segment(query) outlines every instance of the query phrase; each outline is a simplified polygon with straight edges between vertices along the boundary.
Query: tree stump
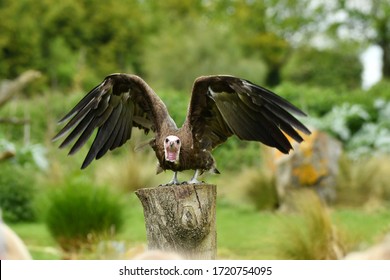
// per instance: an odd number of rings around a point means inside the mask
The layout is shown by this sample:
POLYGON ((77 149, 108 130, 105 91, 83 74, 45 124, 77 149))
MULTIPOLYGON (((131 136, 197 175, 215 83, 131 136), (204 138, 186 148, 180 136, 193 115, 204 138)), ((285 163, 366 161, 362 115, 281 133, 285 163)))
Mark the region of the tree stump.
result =
POLYGON ((148 250, 156 249, 178 253, 185 258, 190 259, 216 259, 216 185, 204 184, 195 185, 181 184, 183 185, 163 186, 139 189, 136 194, 143 205, 148 245, 148 250))

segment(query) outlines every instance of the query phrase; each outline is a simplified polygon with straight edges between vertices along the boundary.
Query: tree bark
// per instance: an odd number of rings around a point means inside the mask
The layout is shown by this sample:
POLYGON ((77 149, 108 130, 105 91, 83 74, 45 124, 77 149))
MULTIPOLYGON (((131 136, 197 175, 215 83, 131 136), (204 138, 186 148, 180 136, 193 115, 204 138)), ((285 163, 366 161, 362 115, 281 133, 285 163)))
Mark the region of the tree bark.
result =
POLYGON ((167 251, 175 252, 187 259, 216 259, 216 186, 207 184, 193 185, 183 184, 178 185, 139 189, 136 193, 143 206, 148 244, 148 249, 156 249, 167 251))
POLYGON ((0 118, 0 124, 6 123, 5 124, 19 125, 23 125, 28 123, 31 121, 28 119, 21 119, 13 117, 9 117, 11 118, 0 118))
POLYGON ((0 107, 2 106, 6 103, 17 93, 25 87, 31 82, 41 76, 41 73, 37 71, 33 70, 28 70, 22 74, 17 78, 15 80, 9 81, 3 81, 0 85, 0 107))
POLYGON ((15 156, 15 152, 10 150, 7 150, 1 153, 0 154, 0 161, 1 161, 11 158, 15 156))

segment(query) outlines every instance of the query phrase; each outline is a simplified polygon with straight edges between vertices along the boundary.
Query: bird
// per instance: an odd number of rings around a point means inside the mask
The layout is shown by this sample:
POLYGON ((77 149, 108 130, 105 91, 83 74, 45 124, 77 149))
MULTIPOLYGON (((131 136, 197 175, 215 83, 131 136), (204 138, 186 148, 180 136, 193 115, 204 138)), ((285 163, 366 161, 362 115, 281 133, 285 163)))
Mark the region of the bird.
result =
POLYGON ((187 170, 193 170, 194 174, 190 180, 181 183, 199 184, 198 176, 206 172, 220 174, 212 153, 215 148, 234 135, 241 140, 261 142, 286 154, 293 149, 286 135, 298 143, 304 141, 299 132, 309 135, 311 131, 294 116, 307 116, 304 112, 285 99, 268 89, 241 78, 229 75, 211 75, 197 77, 194 82, 185 120, 180 129, 170 115, 167 107, 151 87, 139 75, 123 73, 115 73, 109 75, 88 93, 60 120, 59 124, 65 123, 61 130, 52 138, 53 142, 67 135, 58 148, 63 148, 73 143, 68 155, 76 153, 87 141, 96 129, 96 135, 80 168, 85 169, 94 159, 98 160, 109 151, 120 147, 131 138, 133 128, 142 129, 146 134, 153 131, 154 137, 146 143, 154 150, 158 162, 157 173, 168 170, 173 171, 173 178, 165 185, 180 184, 177 173, 187 170))

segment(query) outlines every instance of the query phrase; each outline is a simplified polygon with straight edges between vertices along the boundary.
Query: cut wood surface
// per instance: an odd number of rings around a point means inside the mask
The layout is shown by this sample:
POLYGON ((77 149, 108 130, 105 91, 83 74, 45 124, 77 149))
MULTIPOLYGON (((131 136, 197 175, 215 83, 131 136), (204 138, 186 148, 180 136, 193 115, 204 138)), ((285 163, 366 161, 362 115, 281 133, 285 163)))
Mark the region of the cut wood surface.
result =
POLYGON ((144 209, 144 215, 149 250, 159 249, 165 251, 170 251, 178 253, 187 259, 216 259, 216 186, 208 184, 197 184, 195 185, 183 184, 181 185, 163 186, 139 189, 136 193, 141 202, 144 209))

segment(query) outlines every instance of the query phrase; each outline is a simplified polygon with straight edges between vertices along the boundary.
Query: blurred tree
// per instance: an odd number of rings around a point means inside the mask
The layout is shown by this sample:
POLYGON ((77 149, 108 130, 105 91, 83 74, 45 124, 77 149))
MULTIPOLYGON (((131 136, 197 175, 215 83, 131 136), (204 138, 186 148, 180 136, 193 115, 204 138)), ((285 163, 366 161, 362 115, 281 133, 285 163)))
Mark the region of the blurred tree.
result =
POLYGON ((86 13, 86 24, 88 27, 88 36, 87 41, 83 43, 87 48, 87 62, 99 68, 100 75, 104 74, 108 74, 112 72, 129 71, 138 73, 142 72, 140 64, 140 57, 145 35, 146 24, 140 1, 136 0, 116 0, 94 1, 93 5, 87 3, 92 0, 84 0, 86 13))
POLYGON ((144 33, 145 22, 142 9, 142 1, 134 0, 107 0, 103 2, 91 0, 64 0, 59 2, 52 0, 35 1, 31 0, 12 1, 4 0, 0 6, 0 15, 3 19, 0 23, 0 75, 11 78, 30 68, 38 69, 49 76, 51 85, 70 86, 74 79, 71 75, 77 75, 84 63, 89 67, 89 71, 93 72, 100 76, 119 71, 128 71, 141 72, 139 63, 144 33))
MULTIPOLYGON (((48 76, 51 86, 67 87, 72 86, 83 86, 97 83, 99 78, 113 72, 133 72, 141 75, 155 73, 162 68, 176 68, 168 64, 176 64, 177 75, 185 73, 192 74, 201 70, 205 73, 217 72, 252 73, 249 78, 256 81, 265 79, 267 85, 272 86, 280 83, 282 69, 290 57, 293 49, 310 44, 310 38, 323 31, 324 19, 329 16, 328 2, 307 0, 275 0, 253 1, 223 0, 176 0, 154 1, 130 0, 64 0, 60 1, 48 0, 37 1, 29 0, 12 1, 2 0, 0 4, 0 75, 6 78, 13 78, 28 69, 34 68, 48 76), (257 77, 253 78, 260 63, 253 60, 263 61, 266 66, 266 73, 258 70, 257 77), (200 62, 201 66, 190 73, 189 69, 200 62), (238 60, 237 71, 233 69, 238 60)), ((382 19, 377 30, 388 32, 388 28, 382 19)), ((388 15, 387 11, 381 11, 389 5, 381 4, 378 14, 383 20, 382 14, 388 15)), ((182 87, 177 78, 172 84, 175 88, 182 87)), ((162 70, 163 75, 168 75, 167 70, 162 70)))
POLYGON ((144 49, 143 56, 143 67, 148 80, 162 88, 169 89, 181 90, 189 92, 192 84, 195 78, 202 75, 219 74, 227 74, 241 76, 254 81, 262 80, 265 71, 263 62, 258 59, 244 58, 236 36, 225 29, 220 29, 216 26, 211 24, 195 23, 185 23, 162 31, 150 38, 144 49), (191 32, 186 32, 191 24, 191 32))
POLYGON ((284 68, 282 73, 284 80, 308 86, 315 86, 339 89, 356 89, 361 87, 361 78, 362 66, 357 57, 358 57, 357 53, 349 51, 337 50, 330 49, 320 50, 310 47, 305 47, 296 50, 289 61, 284 68))
POLYGON ((267 66, 267 70, 265 82, 268 86, 275 86, 281 82, 281 70, 289 58, 293 47, 309 44, 308 38, 317 33, 319 29, 318 25, 320 24, 326 10, 320 2, 314 2, 310 0, 275 0, 253 1, 220 0, 214 7, 214 9, 225 13, 225 19, 230 18, 232 27, 238 35, 247 53, 259 53, 267 66))
POLYGON ((40 44, 42 37, 39 28, 40 21, 38 19, 41 15, 40 9, 35 7, 35 1, 27 0, 14 1, 8 0, 2 0, 0 7, 0 18, 2 19, 0 22, 0 76, 3 78, 15 78, 24 71, 32 68, 39 69, 38 65, 42 64, 42 55, 40 51, 40 44))
POLYGON ((330 30, 340 37, 347 37, 348 40, 355 40, 365 45, 369 43, 378 45, 382 50, 382 73, 384 78, 390 79, 390 1, 386 0, 366 0, 356 1, 336 0, 335 11, 340 15, 331 26, 330 30))

